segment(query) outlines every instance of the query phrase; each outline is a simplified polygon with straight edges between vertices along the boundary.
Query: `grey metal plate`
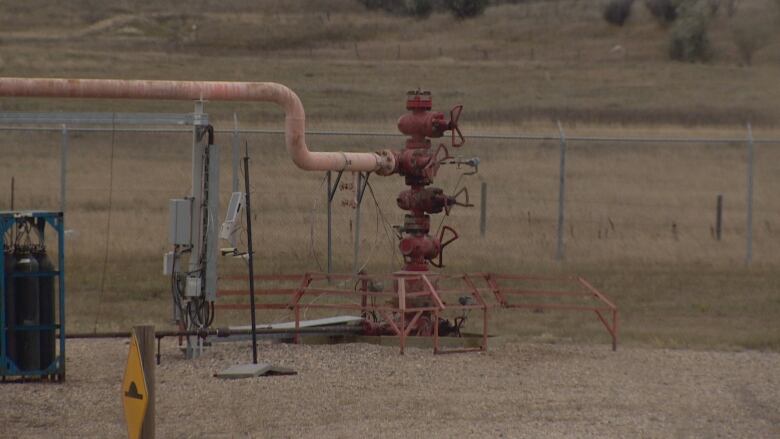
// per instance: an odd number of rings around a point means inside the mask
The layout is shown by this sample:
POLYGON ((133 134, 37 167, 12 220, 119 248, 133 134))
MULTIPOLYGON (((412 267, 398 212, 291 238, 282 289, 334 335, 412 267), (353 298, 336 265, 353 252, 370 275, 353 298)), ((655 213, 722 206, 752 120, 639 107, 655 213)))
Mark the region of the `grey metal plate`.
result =
POLYGON ((272 365, 268 363, 251 364, 243 364, 232 366, 215 374, 214 377, 225 379, 236 379, 257 377, 261 376, 282 375, 293 375, 298 374, 294 370, 272 365))

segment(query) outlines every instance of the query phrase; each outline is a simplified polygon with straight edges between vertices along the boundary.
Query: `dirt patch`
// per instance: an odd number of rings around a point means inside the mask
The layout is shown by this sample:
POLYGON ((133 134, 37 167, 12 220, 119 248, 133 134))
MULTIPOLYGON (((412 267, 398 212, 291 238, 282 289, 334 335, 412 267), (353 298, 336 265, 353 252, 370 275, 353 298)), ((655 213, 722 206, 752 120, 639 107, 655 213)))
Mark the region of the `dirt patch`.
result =
MULTIPOLYGON (((260 348, 261 360, 297 369, 299 375, 225 381, 211 377, 215 371, 250 360, 247 343, 219 343, 205 356, 193 361, 184 360, 170 341, 164 341, 162 365, 157 368, 158 437, 492 437, 778 437, 780 430, 780 354, 752 352, 704 352, 675 350, 623 349, 613 353, 606 346, 586 346, 506 343, 485 354, 434 356, 427 350, 412 349, 403 357, 394 348, 361 344, 322 346, 265 345, 260 348)), ((122 437, 126 434, 120 397, 120 385, 127 353, 126 341, 73 341, 68 344, 68 380, 63 384, 35 383, 2 385, 0 420, 6 437, 122 437)))

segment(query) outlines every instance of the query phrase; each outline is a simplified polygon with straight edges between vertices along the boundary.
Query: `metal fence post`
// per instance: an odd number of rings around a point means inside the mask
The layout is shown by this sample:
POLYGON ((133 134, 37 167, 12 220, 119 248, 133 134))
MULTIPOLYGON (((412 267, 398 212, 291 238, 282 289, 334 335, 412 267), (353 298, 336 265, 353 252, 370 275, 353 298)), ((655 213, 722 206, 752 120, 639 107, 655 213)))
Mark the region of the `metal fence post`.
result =
POLYGON ((751 125, 748 121, 747 126, 748 141, 747 174, 747 213, 746 236, 746 253, 745 264, 750 265, 752 261, 752 247, 753 223, 752 219, 753 215, 753 192, 754 170, 754 144, 751 125))
POLYGON ((565 133, 559 120, 557 123, 560 136, 560 152, 559 175, 558 219, 557 232, 556 259, 560 261, 564 258, 564 240, 563 242, 564 226, 565 193, 566 173, 566 142, 565 133))
POLYGON ((332 174, 331 170, 326 172, 327 180, 327 190, 326 194, 327 198, 327 273, 330 274, 332 273, 332 198, 331 193, 332 191, 331 186, 332 174))
POLYGON ((68 145, 68 131, 66 125, 62 124, 61 155, 60 182, 60 211, 64 213, 66 209, 66 181, 67 167, 68 145))
POLYGON ((236 113, 233 114, 234 127, 232 135, 232 192, 238 192, 239 184, 239 163, 240 135, 237 117, 236 113))
POLYGON ((486 205, 487 191, 487 183, 483 181, 481 184, 480 214, 480 236, 484 238, 486 233, 486 213, 487 209, 486 205))
POLYGON ((337 190, 344 171, 339 171, 334 182, 332 183, 332 171, 326 171, 327 185, 327 262, 327 272, 331 274, 333 270, 332 261, 332 202, 337 190))
POLYGON ((136 337, 140 354, 145 382, 146 382, 148 403, 142 425, 140 434, 140 438, 145 439, 154 439, 156 430, 155 425, 156 412, 155 371, 156 367, 155 356, 155 328, 151 325, 143 325, 133 327, 133 331, 136 337))
POLYGON ((251 206, 251 198, 249 172, 249 165, 248 146, 243 160, 244 168, 244 177, 246 196, 246 207, 245 211, 246 215, 247 229, 248 267, 248 275, 250 306, 251 329, 252 343, 252 352, 253 364, 257 364, 257 344, 256 321, 255 295, 254 280, 254 255, 252 237, 251 206))
POLYGON ((722 220, 723 198, 723 194, 717 194, 716 218, 716 224, 715 231, 716 239, 720 242, 722 235, 722 220))

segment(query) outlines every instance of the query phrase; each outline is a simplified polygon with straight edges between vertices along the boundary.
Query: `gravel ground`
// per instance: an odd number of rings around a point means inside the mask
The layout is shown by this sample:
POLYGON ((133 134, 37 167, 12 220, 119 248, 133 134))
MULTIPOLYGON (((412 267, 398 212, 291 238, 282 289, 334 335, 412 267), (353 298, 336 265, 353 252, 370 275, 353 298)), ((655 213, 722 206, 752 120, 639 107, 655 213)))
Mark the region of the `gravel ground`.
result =
MULTIPOLYGON (((372 437, 626 437, 780 438, 780 354, 751 352, 709 352, 622 348, 613 353, 605 346, 504 343, 483 354, 432 355, 430 351, 413 349, 401 357, 395 348, 361 344, 321 346, 264 345, 260 349, 260 360, 297 369, 298 375, 224 381, 211 377, 214 372, 250 359, 247 343, 219 343, 200 359, 185 361, 169 339, 164 341, 162 365, 157 368, 157 438, 372 437)), ((6 383, 0 386, 0 436, 7 438, 95 437, 100 438, 126 437, 120 394, 128 343, 118 340, 68 341, 68 380, 64 383, 6 383)))

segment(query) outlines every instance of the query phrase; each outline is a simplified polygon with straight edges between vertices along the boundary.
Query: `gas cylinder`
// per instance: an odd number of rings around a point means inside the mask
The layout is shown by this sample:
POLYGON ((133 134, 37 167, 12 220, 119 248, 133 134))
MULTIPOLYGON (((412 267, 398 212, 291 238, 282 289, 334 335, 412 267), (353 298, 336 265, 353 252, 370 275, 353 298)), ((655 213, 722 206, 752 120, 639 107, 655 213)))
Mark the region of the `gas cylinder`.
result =
MULTIPOLYGON (((16 333, 18 365, 21 370, 26 371, 40 369, 40 332, 35 329, 21 329, 20 326, 36 326, 40 324, 39 293, 39 277, 18 276, 13 278, 14 287, 15 317, 17 329, 16 333)), ((30 249, 25 247, 17 250, 16 255, 16 262, 13 269, 14 273, 30 273, 39 271, 39 266, 30 249)))
MULTIPOLYGON (((45 276, 39 278, 39 321, 41 326, 50 325, 54 325, 55 321, 55 289, 53 276, 45 276)), ((55 333, 54 329, 45 329, 40 332, 40 362, 41 368, 46 368, 55 360, 55 333)), ((45 247, 38 247, 33 253, 38 265, 40 271, 45 272, 53 272, 55 268, 51 260, 47 255, 45 247)))

